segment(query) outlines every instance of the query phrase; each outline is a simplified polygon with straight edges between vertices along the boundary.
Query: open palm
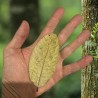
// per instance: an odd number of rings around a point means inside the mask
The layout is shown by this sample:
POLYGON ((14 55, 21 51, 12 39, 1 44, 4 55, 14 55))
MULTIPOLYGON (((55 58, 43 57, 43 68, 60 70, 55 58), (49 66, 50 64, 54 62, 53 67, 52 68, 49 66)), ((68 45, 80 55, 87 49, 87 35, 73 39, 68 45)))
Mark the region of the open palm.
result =
MULTIPOLYGON (((36 45, 40 40, 41 38, 47 34, 52 33, 54 33, 53 32, 61 18, 64 13, 64 12, 63 8, 58 8, 60 9, 57 9, 47 24, 45 28, 40 35, 36 41, 30 46, 25 48, 21 48, 29 33, 29 26, 27 22, 25 21, 24 20, 20 27, 11 41, 6 47, 4 51, 4 58, 3 75, 3 81, 13 82, 18 83, 31 83, 30 78, 29 80, 28 67, 29 61, 31 54, 32 51, 36 45)), ((77 37, 75 41, 68 45, 60 52, 59 59, 55 72, 53 76, 48 82, 46 85, 40 88, 39 87, 37 93, 36 91, 36 96, 38 96, 40 95, 49 89, 54 85, 61 79, 65 76, 66 76, 74 72, 83 68, 92 61, 92 57, 90 56, 83 57, 82 59, 72 64, 70 64, 66 66, 62 66, 62 64, 63 60, 67 58, 70 55, 81 45, 85 42, 90 35, 89 31, 85 30, 83 30, 83 32, 77 37)), ((62 46, 66 41, 76 27, 81 23, 82 19, 83 18, 79 15, 74 16, 72 19, 63 29, 59 34, 58 37, 60 46, 62 46)), ((32 91, 32 87, 30 90, 32 91)))

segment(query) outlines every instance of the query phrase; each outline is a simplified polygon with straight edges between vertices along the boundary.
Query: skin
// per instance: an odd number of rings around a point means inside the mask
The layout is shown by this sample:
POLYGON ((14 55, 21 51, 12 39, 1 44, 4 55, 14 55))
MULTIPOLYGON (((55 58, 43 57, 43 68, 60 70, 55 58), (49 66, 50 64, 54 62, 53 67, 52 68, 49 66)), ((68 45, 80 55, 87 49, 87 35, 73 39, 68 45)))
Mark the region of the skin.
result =
MULTIPOLYGON (((32 89, 34 89, 35 95, 35 97, 39 96, 40 95, 49 89, 53 86, 60 80, 64 77, 83 68, 85 68, 85 66, 92 62, 92 57, 89 55, 86 56, 82 58, 78 61, 68 65, 64 66, 62 66, 62 64, 63 60, 67 58, 69 56, 80 46, 90 37, 90 32, 87 30, 83 30, 81 34, 71 43, 64 48, 60 53, 59 55, 59 59, 55 72, 53 76, 48 82, 46 85, 40 88, 39 87, 37 92, 36 89, 36 87, 31 82, 29 78, 28 67, 30 56, 32 51, 36 45, 40 40, 41 38, 47 34, 55 32, 54 31, 54 30, 62 17, 64 13, 64 9, 62 8, 60 8, 56 10, 46 25, 46 26, 41 33, 37 40, 31 45, 25 48, 21 48, 24 42, 28 36, 29 32, 29 24, 25 21, 24 20, 15 34, 13 38, 5 48, 4 51, 4 57, 3 76, 2 82, 3 86, 2 88, 3 98, 6 98, 4 92, 5 94, 6 89, 3 87, 8 83, 13 83, 19 84, 17 83, 22 83, 27 84, 25 83, 30 83, 31 85, 27 88, 25 88, 29 90, 29 92, 33 93, 32 89), (32 84, 32 88, 30 87, 32 84)), ((81 15, 75 15, 70 21, 61 31, 58 36, 60 46, 62 46, 67 40, 78 25, 82 22, 82 18, 81 15)), ((21 95, 22 93, 19 94, 19 87, 13 86, 14 88, 17 92, 17 94, 21 95)), ((22 96, 23 98, 27 98, 28 97, 24 97, 25 93, 25 91, 24 91, 22 96)), ((34 96, 31 94, 30 98, 34 98, 34 96)), ((29 94, 30 93, 26 94, 29 95, 29 94)), ((7 89, 7 86, 6 87, 7 89)), ((13 91, 12 92, 13 94, 13 91)))

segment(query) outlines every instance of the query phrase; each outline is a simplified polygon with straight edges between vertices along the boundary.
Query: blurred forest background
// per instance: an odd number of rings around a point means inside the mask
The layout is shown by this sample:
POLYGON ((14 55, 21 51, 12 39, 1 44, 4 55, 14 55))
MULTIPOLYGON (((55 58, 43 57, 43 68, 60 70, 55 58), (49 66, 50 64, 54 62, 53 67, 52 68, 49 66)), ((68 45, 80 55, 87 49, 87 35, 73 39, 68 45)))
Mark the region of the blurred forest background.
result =
MULTIPOLYGON (((5 46, 11 39, 15 33, 17 29, 22 21, 23 20, 27 20, 29 23, 31 28, 29 37, 28 38, 24 45, 24 47, 33 43, 40 33, 45 26, 50 17, 54 11, 55 10, 59 7, 63 7, 65 9, 65 13, 61 21, 57 27, 55 31, 58 34, 63 27, 67 24, 74 15, 81 13, 81 1, 79 0, 0 0, 0 81, 2 78, 2 71, 3 59, 2 57, 3 53, 3 49, 5 46)), ((40 96, 38 97, 41 98, 80 98, 81 94, 80 88, 81 86, 80 71, 77 72, 66 77, 60 81, 53 87, 49 90, 40 96)), ((78 60, 82 57, 82 47, 80 47, 69 57, 64 61, 64 65, 74 62, 78 60)), ((65 44, 65 46, 75 39, 80 33, 82 29, 82 25, 80 25, 73 33, 69 39, 65 44)), ((0 88, 1 90, 1 86, 0 84, 0 88)), ((0 94, 1 96, 1 91, 0 94)))

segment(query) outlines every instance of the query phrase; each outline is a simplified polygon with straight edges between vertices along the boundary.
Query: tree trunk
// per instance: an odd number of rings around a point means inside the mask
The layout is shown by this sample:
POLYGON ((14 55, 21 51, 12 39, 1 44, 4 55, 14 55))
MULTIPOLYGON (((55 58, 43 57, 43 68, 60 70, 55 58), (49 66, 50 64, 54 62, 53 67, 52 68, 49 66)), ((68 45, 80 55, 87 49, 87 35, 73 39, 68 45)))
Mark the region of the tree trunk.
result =
POLYGON ((81 75, 82 80, 81 81, 81 98, 98 98, 98 0, 82 0, 82 7, 83 23, 83 28, 85 29, 89 29, 91 32, 91 37, 87 40, 83 46, 83 56, 87 55, 88 54, 92 55, 93 57, 94 58, 92 63, 88 65, 85 69, 82 70, 81 75))
POLYGON ((39 22, 40 24, 39 19, 38 4, 38 0, 11 0, 10 3, 10 7, 11 21, 11 33, 12 31, 11 35, 13 36, 23 20, 25 20, 29 22, 31 29, 30 27, 31 32, 28 39, 27 38, 26 44, 31 44, 36 39, 39 34, 38 31, 39 33, 38 29, 39 31, 39 22))

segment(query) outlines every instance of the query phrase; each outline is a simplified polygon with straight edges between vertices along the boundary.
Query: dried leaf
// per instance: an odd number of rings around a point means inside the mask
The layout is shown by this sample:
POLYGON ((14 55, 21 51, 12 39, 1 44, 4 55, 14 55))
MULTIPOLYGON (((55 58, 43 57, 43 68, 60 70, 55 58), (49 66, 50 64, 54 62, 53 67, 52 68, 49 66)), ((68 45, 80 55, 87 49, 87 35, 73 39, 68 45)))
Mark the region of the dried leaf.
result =
POLYGON ((59 52, 59 45, 57 35, 56 35, 52 33, 53 34, 47 35, 45 35, 38 43, 33 50, 31 56, 29 64, 29 73, 31 81, 38 87, 41 87, 45 85, 49 80, 52 76, 55 70, 56 66, 58 62, 59 52))

